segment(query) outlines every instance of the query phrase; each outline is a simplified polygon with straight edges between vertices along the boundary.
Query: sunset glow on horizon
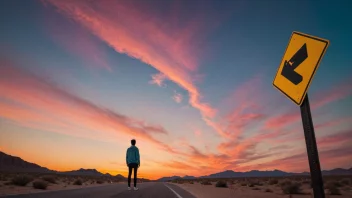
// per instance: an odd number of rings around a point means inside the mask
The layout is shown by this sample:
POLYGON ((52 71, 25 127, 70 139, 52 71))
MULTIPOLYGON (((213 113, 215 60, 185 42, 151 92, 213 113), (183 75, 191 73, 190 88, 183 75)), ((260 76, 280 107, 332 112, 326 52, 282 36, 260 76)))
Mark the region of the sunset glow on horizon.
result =
POLYGON ((241 171, 278 169, 289 172, 309 171, 308 160, 300 112, 298 107, 272 86, 272 82, 292 31, 300 31, 330 39, 330 45, 309 90, 310 102, 322 169, 352 168, 352 80, 351 76, 352 28, 345 26, 350 15, 348 6, 333 2, 316 5, 312 2, 302 8, 293 1, 278 2, 226 1, 148 1, 88 1, 44 0, 40 1, 11 1, 1 2, 0 65, 0 151, 53 170, 62 171, 76 170, 80 168, 95 169, 104 173, 127 176, 128 170, 125 161, 126 150, 130 145, 130 140, 135 138, 141 155, 140 177, 154 179, 166 176, 201 176, 228 170, 241 171), (288 7, 297 12, 295 17, 287 16, 284 10, 288 7), (338 7, 339 11, 326 12, 332 7, 338 7))

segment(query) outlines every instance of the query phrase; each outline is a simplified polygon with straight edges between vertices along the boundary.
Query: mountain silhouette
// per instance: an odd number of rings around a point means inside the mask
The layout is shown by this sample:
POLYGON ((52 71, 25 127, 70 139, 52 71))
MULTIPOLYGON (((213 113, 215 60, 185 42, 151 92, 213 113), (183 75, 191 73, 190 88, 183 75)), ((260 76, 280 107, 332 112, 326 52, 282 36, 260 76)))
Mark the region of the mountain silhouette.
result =
POLYGON ((195 179, 197 178, 193 176, 189 176, 187 175, 181 178, 184 179, 195 179))
MULTIPOLYGON (((231 178, 250 177, 279 177, 288 176, 303 175, 307 175, 307 176, 311 173, 307 172, 297 173, 286 172, 279 170, 271 170, 265 171, 253 170, 246 172, 236 172, 231 170, 228 170, 221 172, 199 177, 187 176, 183 177, 177 176, 167 177, 163 177, 157 180, 158 181, 170 181, 176 179, 183 179, 214 178, 231 178)), ((352 175, 352 168, 348 169, 338 168, 330 170, 323 170, 322 173, 324 175, 352 175)))
MULTIPOLYGON (((114 176, 108 173, 105 174, 100 172, 95 169, 85 169, 81 168, 77 170, 67 171, 63 172, 51 170, 45 167, 43 167, 34 163, 28 162, 18 157, 10 155, 0 151, 0 171, 5 172, 10 172, 43 173, 48 173, 69 175, 82 176, 98 176, 115 177, 121 179, 126 179, 125 177, 119 174, 114 176)), ((246 172, 237 172, 230 170, 225 171, 221 172, 199 177, 189 176, 187 175, 183 177, 178 176, 162 177, 156 181, 170 181, 176 179, 186 179, 209 178, 225 178, 248 177, 276 177, 298 175, 309 175, 309 172, 295 173, 285 172, 280 170, 262 171, 257 170, 253 170, 246 172)), ((352 175, 352 167, 348 169, 337 168, 330 170, 323 170, 322 173, 324 175, 352 175)), ((141 178, 141 180, 148 181, 148 179, 141 178)))
POLYGON ((227 170, 227 171, 217 173, 205 176, 201 176, 200 178, 224 178, 243 177, 272 177, 287 176, 290 174, 279 170, 267 171, 252 170, 248 172, 236 172, 231 170, 227 170))
MULTIPOLYGON (((62 172, 58 171, 51 170, 45 167, 43 167, 34 163, 28 162, 18 157, 6 154, 6 153, 0 151, 0 171, 7 172, 14 172, 19 173, 17 172, 36 173, 45 173, 62 174, 66 175, 87 176, 104 176, 111 177, 112 175, 108 173, 104 174, 100 172, 95 169, 85 169, 81 168, 77 170, 67 171, 62 172)), ((114 177, 117 177, 121 179, 125 179, 126 178, 121 175, 117 175, 114 177)))
POLYGON ((105 176, 105 174, 99 172, 95 169, 86 169, 80 168, 82 169, 76 170, 63 172, 59 172, 62 174, 71 175, 90 176, 105 176))
POLYGON ((56 171, 49 170, 48 168, 47 168, 37 165, 38 164, 28 162, 18 157, 9 155, 0 151, 0 171, 9 172, 33 172, 40 173, 52 173, 56 171))
POLYGON ((322 172, 323 175, 351 175, 352 173, 352 168, 348 169, 338 168, 334 169, 328 171, 324 170, 322 172))
POLYGON ((158 181, 163 181, 161 182, 169 181, 177 179, 183 179, 179 176, 173 176, 169 177, 163 177, 157 180, 158 181))

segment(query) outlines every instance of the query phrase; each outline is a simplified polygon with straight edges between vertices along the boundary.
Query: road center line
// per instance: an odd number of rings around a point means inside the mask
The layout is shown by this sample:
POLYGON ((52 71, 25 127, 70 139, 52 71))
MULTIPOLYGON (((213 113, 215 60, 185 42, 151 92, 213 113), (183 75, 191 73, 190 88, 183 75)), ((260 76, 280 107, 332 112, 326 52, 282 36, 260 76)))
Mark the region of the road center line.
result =
POLYGON ((164 185, 172 191, 177 197, 178 198, 182 198, 182 196, 181 196, 175 191, 170 187, 164 183, 164 185))

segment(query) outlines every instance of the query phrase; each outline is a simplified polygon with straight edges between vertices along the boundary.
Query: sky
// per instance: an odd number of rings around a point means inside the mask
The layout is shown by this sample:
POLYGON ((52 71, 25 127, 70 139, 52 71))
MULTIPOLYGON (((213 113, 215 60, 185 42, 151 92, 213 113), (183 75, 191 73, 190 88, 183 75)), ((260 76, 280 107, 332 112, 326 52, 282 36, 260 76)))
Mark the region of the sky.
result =
POLYGON ((299 107, 273 87, 272 83, 292 32, 296 31, 328 39, 330 44, 321 62, 308 91, 319 154, 322 169, 352 168, 352 91, 351 86, 352 38, 351 14, 348 1, 307 1, 303 4, 298 1, 255 0, 247 1, 173 1, 151 0, 145 1, 127 0, 115 1, 105 0, 97 1, 79 0, 75 1, 57 0, 30 1, 6 0, 0 2, 0 150, 9 154, 54 170, 65 171, 83 168, 94 168, 104 173, 127 175, 125 156, 131 139, 135 138, 141 155, 140 177, 153 179, 174 175, 187 175, 200 176, 227 170, 241 171, 278 169, 291 172, 309 171, 308 159, 299 107))

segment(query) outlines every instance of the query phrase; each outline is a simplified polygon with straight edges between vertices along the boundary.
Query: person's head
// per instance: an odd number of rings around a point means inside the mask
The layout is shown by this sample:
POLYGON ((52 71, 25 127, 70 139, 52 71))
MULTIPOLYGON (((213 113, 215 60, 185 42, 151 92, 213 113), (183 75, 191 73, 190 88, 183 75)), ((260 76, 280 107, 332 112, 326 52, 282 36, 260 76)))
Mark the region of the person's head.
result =
POLYGON ((132 145, 135 145, 136 144, 136 140, 134 139, 132 139, 131 142, 132 145))

